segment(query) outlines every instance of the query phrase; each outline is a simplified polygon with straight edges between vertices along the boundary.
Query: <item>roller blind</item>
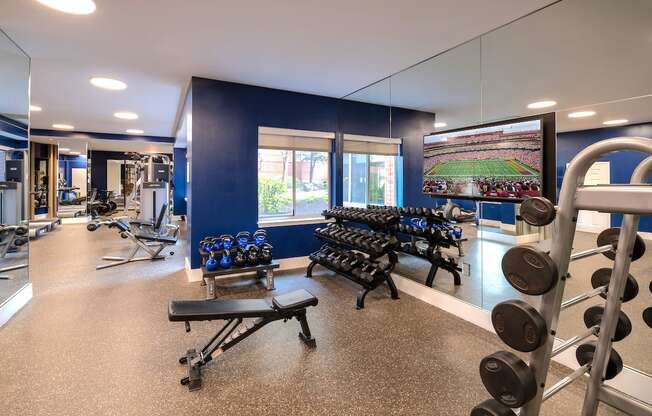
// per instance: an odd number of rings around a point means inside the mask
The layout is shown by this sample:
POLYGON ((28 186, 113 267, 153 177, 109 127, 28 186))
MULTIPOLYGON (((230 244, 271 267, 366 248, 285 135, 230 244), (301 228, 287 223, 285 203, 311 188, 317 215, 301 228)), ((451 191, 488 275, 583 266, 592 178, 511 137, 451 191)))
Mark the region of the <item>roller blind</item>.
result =
POLYGON ((401 139, 387 138, 368 136, 352 135, 344 134, 344 144, 343 149, 344 153, 373 154, 392 156, 398 156, 400 149, 401 139))
POLYGON ((332 148, 332 142, 335 133, 282 129, 259 127, 259 148, 293 150, 312 151, 331 152, 332 148))

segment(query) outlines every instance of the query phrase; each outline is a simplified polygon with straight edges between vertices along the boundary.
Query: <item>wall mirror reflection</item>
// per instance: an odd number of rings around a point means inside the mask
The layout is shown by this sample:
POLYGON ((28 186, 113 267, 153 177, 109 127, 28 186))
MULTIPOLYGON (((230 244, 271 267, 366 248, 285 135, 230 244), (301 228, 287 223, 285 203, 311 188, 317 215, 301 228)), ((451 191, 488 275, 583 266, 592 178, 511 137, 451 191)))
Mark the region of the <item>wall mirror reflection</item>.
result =
POLYGON ((0 327, 4 322, 6 317, 11 315, 4 309, 11 309, 19 295, 28 292, 31 298, 31 287, 29 283, 28 263, 29 229, 27 221, 30 212, 27 196, 29 192, 28 180, 29 162, 28 149, 29 127, 29 79, 30 61, 28 56, 0 30, 0 327))

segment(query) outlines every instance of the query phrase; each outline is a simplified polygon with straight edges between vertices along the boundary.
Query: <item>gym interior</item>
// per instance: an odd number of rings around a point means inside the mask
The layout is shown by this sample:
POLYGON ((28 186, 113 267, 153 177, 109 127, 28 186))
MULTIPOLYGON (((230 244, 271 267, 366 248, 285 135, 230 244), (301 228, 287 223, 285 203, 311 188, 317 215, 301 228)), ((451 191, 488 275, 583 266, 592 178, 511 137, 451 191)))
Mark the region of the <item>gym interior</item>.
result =
POLYGON ((652 257, 646 249, 652 242, 652 2, 644 0, 551 0, 360 2, 201 2, 74 0, 8 0, 0 6, 0 405, 3 415, 234 415, 652 415, 652 257))

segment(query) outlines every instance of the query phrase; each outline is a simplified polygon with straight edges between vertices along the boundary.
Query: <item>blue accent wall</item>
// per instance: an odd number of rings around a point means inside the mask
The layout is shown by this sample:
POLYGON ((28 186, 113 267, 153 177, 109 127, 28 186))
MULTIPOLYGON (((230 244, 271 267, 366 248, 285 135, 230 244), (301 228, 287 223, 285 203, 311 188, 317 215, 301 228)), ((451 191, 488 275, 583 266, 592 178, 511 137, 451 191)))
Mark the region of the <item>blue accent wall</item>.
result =
MULTIPOLYGON (((190 162, 190 185, 188 189, 189 254, 192 267, 199 267, 200 261, 197 249, 200 241, 204 236, 257 229, 257 158, 259 126, 331 132, 335 132, 337 143, 341 142, 342 134, 354 134, 390 137, 390 110, 393 122, 391 136, 404 138, 411 155, 418 146, 420 154, 422 132, 431 130, 435 114, 393 108, 331 98, 193 77, 183 114, 192 113, 192 134, 187 140, 187 157, 190 162)), ((313 236, 313 231, 319 224, 268 228, 268 233, 276 258, 303 256, 319 248, 320 244, 313 236)), ((334 157, 335 192, 333 199, 337 205, 342 202, 342 156, 339 150, 334 157)), ((420 193, 420 184, 417 191, 403 196, 406 203, 420 193)), ((409 157, 404 157, 404 173, 410 165, 409 157)))
POLYGON ((63 169, 64 176, 67 186, 72 186, 72 168, 80 168, 85 169, 87 165, 86 155, 59 155, 59 170, 63 169))
POLYGON ((187 205, 185 200, 186 194, 186 160, 186 148, 174 148, 173 153, 174 170, 173 179, 173 211, 174 215, 186 215, 187 211, 187 205))
POLYGON ((68 138, 86 140, 91 139, 110 140, 133 141, 141 141, 161 143, 174 143, 174 137, 160 136, 137 135, 127 134, 106 133, 92 132, 70 131, 45 129, 30 129, 30 134, 32 135, 49 137, 68 138))
MULTIPOLYGON (((652 138, 652 122, 619 127, 612 127, 562 133, 557 134, 557 185, 560 189, 566 166, 579 151, 594 143, 602 140, 624 136, 638 136, 652 138)), ((610 154, 599 161, 610 161, 610 175, 611 183, 628 183, 635 168, 646 156, 640 152, 623 151, 610 154)), ((639 230, 645 232, 652 232, 652 216, 641 216, 639 230)), ((619 214, 611 214, 611 223, 612 227, 619 227, 623 216, 619 214)))
POLYGON ((98 190, 107 190, 107 160, 125 160, 125 152, 99 151, 91 151, 91 188, 94 188, 98 190))

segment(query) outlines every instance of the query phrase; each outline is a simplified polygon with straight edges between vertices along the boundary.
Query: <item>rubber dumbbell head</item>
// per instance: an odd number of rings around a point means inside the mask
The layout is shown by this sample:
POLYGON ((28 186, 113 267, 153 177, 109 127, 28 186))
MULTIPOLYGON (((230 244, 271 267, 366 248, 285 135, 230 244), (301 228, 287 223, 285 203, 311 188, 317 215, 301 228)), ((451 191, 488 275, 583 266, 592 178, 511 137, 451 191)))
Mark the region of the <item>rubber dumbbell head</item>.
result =
POLYGON ((537 391, 537 386, 535 377, 530 367, 522 360, 512 353, 505 351, 500 351, 484 358, 480 364, 480 373, 481 379, 485 387, 492 397, 505 406, 512 408, 520 407, 531 400, 535 395, 537 391))
POLYGON ((526 199, 521 203, 520 210, 520 217, 527 223, 534 226, 544 226, 553 222, 556 215, 556 211, 552 202, 545 198, 541 197, 531 197, 526 199))
MULTIPOLYGON (((591 284, 594 289, 603 286, 608 286, 611 278, 612 270, 611 268, 600 268, 593 273, 591 277, 591 284)), ((639 287, 635 278, 630 274, 628 274, 622 298, 622 302, 629 302, 637 296, 639 292, 639 287)), ((607 295, 605 292, 599 295, 606 299, 607 295)))
POLYGON ((511 409, 503 405, 495 399, 488 399, 478 405, 471 410, 470 416, 516 416, 516 413, 511 409))
MULTIPOLYGON (((614 336, 611 341, 617 342, 622 340, 630 334, 632 330, 632 323, 626 314, 621 310, 619 313, 618 319, 614 336)), ((600 325, 604 312, 604 306, 593 306, 586 310, 583 317, 586 327, 589 328, 600 325)))
POLYGON ((516 289, 522 293, 530 295, 541 295, 546 293, 554 287, 558 280, 558 273, 557 266, 547 253, 530 246, 525 245, 510 248, 503 257, 502 262, 502 268, 504 275, 509 283, 516 289))
POLYGON ((547 337, 547 327, 544 319, 537 310, 524 301, 518 300, 509 300, 498 304, 493 308, 491 316, 493 326, 497 334, 506 344, 515 349, 522 352, 529 352, 533 351, 542 345, 545 341, 547 337))
MULTIPOLYGON (((623 360, 616 350, 612 348, 609 357, 605 376, 605 380, 609 380, 614 378, 623 370, 623 360)), ((576 351, 576 358, 579 364, 582 365, 592 363, 596 348, 596 342, 592 341, 592 342, 581 344, 576 351)))
MULTIPOLYGON (((599 247, 607 245, 613 245, 614 249, 601 254, 612 260, 615 260, 617 246, 620 232, 620 228, 615 227, 603 230, 596 239, 597 246, 599 247)), ((631 260, 635 261, 642 257, 647 249, 644 241, 641 236, 637 234, 635 240, 634 247, 632 253, 631 260)))

